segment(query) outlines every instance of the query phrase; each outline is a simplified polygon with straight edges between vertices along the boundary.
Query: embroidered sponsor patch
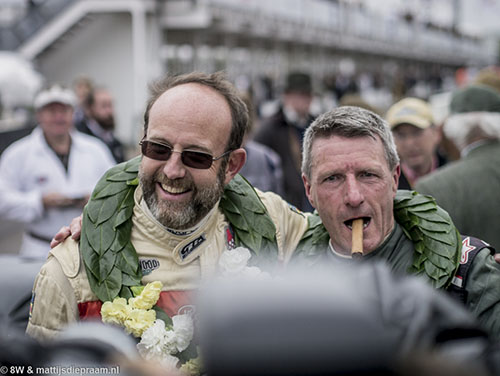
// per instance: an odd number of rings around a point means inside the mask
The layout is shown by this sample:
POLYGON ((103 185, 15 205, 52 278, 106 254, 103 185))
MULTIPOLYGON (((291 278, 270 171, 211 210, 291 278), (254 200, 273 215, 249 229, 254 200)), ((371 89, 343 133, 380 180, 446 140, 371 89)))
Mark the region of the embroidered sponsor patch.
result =
POLYGON ((456 286, 461 288, 463 285, 463 278, 460 276, 457 276, 453 277, 453 278, 451 283, 456 286))
POLYGON ((206 239, 204 234, 203 234, 198 237, 189 243, 184 246, 184 247, 180 249, 179 254, 180 257, 183 262, 197 247, 199 247, 206 239))
POLYGON ((178 309, 178 314, 188 314, 194 316, 196 309, 194 305, 184 305, 178 309))
POLYGON ((186 236, 191 234, 195 232, 197 229, 185 231, 175 230, 167 228, 166 228, 168 232, 169 232, 174 235, 179 236, 186 236))
POLYGON ((32 313, 35 299, 35 293, 33 290, 30 302, 29 313, 29 319, 33 318, 32 317, 32 313))
POLYGON ((156 259, 140 259, 139 261, 143 277, 144 276, 150 274, 153 270, 158 269, 160 265, 160 262, 156 259))
POLYGON ((468 261, 469 253, 476 249, 476 247, 471 245, 470 240, 471 242, 471 238, 469 237, 467 237, 463 239, 462 244, 462 252, 460 264, 466 264, 468 261))
POLYGON ((303 216, 304 216, 303 212, 301 211, 293 205, 291 204, 287 204, 289 205, 289 209, 295 213, 300 215, 303 216))
POLYGON ((225 227, 226 241, 227 249, 230 250, 236 248, 233 230, 231 226, 227 226, 225 227))

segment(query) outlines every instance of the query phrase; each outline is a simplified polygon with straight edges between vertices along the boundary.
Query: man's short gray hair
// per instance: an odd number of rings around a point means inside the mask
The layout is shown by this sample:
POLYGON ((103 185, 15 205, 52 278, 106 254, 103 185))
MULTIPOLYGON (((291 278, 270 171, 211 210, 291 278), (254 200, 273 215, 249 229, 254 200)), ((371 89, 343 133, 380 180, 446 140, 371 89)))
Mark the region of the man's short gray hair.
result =
POLYGON ((393 137, 390 129, 387 123, 378 115, 368 110, 353 106, 342 106, 323 114, 316 119, 305 132, 303 144, 302 167, 302 171, 309 179, 311 178, 312 158, 312 146, 315 139, 320 137, 324 138, 336 135, 337 136, 351 138, 368 136, 375 139, 378 137, 382 142, 389 168, 391 171, 399 164, 399 159, 393 137))

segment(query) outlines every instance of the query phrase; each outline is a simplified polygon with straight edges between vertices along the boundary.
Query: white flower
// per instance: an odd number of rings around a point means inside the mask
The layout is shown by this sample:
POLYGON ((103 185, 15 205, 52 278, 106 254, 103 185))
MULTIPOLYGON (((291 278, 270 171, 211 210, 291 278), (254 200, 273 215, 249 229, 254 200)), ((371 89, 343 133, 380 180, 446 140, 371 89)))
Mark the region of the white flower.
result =
POLYGON ((271 280, 271 277, 269 273, 265 272, 263 272, 260 268, 253 266, 251 267, 245 267, 241 272, 241 276, 246 279, 264 281, 271 280))
POLYGON ((219 259, 219 265, 222 275, 225 276, 238 275, 246 266, 248 261, 251 257, 250 251, 247 248, 239 247, 232 250, 227 250, 222 253, 219 259))
POLYGON ((159 360, 161 365, 163 366, 166 375, 167 374, 177 374, 178 370, 177 365, 179 361, 179 359, 169 354, 165 354, 163 358, 159 360))
POLYGON ((161 319, 157 319, 152 326, 147 329, 143 334, 141 338, 141 341, 137 344, 137 348, 142 357, 147 360, 161 359, 165 352, 166 342, 165 331, 166 333, 165 324, 161 319))
POLYGON ((173 330, 175 334, 176 340, 176 346, 178 351, 181 352, 185 350, 189 345, 193 337, 194 328, 193 321, 191 316, 187 314, 183 314, 172 317, 173 326, 173 330))

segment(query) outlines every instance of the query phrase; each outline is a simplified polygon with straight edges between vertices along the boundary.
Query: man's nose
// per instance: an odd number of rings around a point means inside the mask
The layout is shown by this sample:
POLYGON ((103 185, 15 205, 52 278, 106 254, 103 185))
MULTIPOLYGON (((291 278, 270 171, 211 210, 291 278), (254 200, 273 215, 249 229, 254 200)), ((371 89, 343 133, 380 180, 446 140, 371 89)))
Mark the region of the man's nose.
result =
POLYGON ((177 152, 172 152, 170 158, 166 161, 164 165, 163 172, 167 178, 174 180, 174 179, 183 178, 186 173, 186 168, 181 159, 181 153, 177 152))
POLYGON ((362 188, 358 180, 355 177, 351 176, 346 178, 345 193, 345 204, 354 207, 359 207, 364 201, 364 195, 362 191, 362 188))

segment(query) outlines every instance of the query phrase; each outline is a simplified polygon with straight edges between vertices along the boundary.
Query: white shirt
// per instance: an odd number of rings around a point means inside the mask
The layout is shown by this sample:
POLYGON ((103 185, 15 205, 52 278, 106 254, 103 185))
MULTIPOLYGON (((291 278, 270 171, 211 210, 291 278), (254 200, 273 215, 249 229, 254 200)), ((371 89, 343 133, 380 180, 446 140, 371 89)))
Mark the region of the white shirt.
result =
POLYGON ((9 146, 3 153, 0 159, 0 218, 25 224, 25 233, 20 252, 21 256, 33 258, 45 259, 50 248, 48 243, 34 238, 27 234, 31 233, 50 239, 62 226, 70 223, 71 219, 81 214, 81 208, 53 208, 45 210, 42 203, 42 195, 51 192, 59 192, 67 196, 77 198, 90 194, 98 180, 115 162, 107 147, 100 140, 75 131, 70 134, 72 140, 67 173, 59 159, 46 142, 41 129, 37 126, 32 133, 9 146))

